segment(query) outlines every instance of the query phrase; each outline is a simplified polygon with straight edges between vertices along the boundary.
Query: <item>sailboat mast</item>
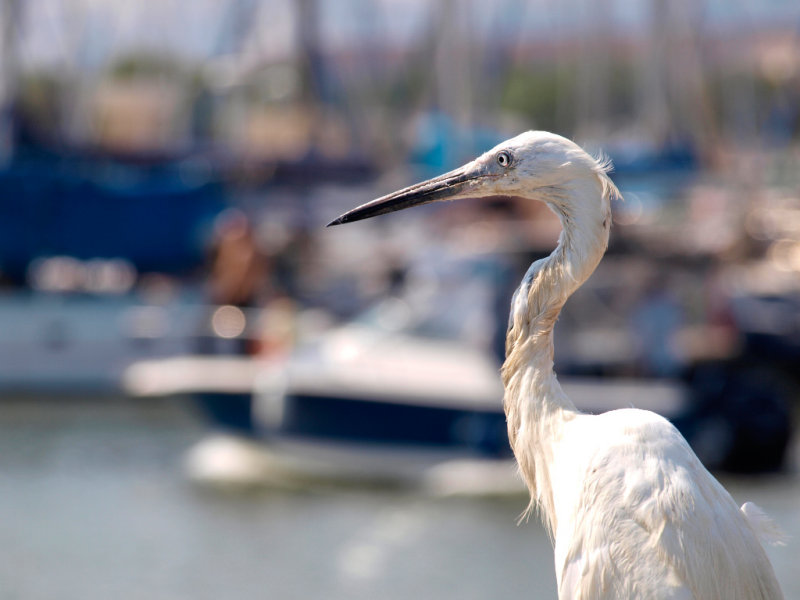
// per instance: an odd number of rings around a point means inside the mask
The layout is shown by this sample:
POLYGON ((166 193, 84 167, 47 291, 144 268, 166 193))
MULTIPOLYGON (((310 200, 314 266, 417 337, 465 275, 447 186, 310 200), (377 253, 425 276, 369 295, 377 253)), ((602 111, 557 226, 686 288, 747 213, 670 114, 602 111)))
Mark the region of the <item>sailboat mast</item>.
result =
POLYGON ((19 7, 17 0, 0 0, 0 168, 9 162, 13 156, 15 132, 14 115, 14 109, 17 72, 16 49, 16 43, 17 37, 15 33, 19 7))

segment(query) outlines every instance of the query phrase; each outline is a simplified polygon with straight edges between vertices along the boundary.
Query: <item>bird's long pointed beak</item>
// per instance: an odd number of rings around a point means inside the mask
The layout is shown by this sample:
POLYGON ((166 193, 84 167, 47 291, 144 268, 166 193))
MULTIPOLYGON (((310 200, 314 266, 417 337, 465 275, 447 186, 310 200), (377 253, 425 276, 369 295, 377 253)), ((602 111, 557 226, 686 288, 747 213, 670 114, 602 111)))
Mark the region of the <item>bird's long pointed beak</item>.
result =
POLYGON ((401 210, 411 207, 439 201, 470 197, 472 192, 486 176, 485 172, 473 163, 469 163, 459 168, 429 180, 408 187, 359 206, 343 214, 329 223, 328 227, 341 224, 353 222, 387 213, 401 210))

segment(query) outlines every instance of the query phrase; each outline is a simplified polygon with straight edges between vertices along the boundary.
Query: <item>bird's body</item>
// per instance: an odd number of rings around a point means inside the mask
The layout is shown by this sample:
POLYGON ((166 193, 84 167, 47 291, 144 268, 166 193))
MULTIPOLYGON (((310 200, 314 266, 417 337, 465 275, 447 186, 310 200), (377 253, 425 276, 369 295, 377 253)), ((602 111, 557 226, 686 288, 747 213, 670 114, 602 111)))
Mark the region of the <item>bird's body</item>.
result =
POLYGON ((782 597, 766 554, 747 519, 724 488, 707 472, 678 431, 668 421, 648 411, 625 409, 594 416, 577 414, 563 427, 563 440, 583 440, 578 451, 557 452, 553 465, 555 565, 560 599, 585 599, 659 598, 668 599, 754 599, 782 597))
POLYGON ((502 374, 505 390, 504 403, 511 446, 531 495, 530 509, 538 509, 554 541, 556 574, 560 599, 625 599, 634 598, 747 600, 783 598, 759 536, 758 509, 739 509, 725 489, 705 469, 679 432, 666 419, 648 411, 625 409, 598 415, 581 414, 561 389, 553 369, 553 327, 566 300, 593 272, 607 248, 611 216, 610 202, 618 193, 602 165, 568 139, 544 132, 527 132, 502 144, 462 168, 359 207, 337 219, 336 224, 438 200, 501 194, 521 196, 543 201, 559 216, 563 228, 557 248, 550 256, 531 265, 512 301, 502 374))

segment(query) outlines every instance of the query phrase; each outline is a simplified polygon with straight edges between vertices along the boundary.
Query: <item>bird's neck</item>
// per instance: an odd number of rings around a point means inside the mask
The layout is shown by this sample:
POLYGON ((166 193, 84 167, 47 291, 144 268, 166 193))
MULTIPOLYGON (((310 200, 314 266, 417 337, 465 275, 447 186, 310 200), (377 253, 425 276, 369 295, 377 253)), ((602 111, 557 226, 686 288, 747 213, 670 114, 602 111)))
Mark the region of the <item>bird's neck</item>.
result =
POLYGON ((553 328, 563 306, 569 297, 593 272, 606 250, 610 220, 610 209, 600 182, 588 181, 581 185, 546 190, 544 199, 559 216, 563 228, 557 248, 550 256, 531 265, 513 299, 506 343, 506 359, 502 371, 505 390, 504 402, 510 441, 522 475, 531 492, 531 507, 538 505, 547 525, 554 531, 555 526, 549 467, 552 463, 554 445, 565 422, 579 414, 574 405, 562 390, 553 371, 553 328), (575 199, 585 195, 581 202, 565 202, 569 193, 575 199))

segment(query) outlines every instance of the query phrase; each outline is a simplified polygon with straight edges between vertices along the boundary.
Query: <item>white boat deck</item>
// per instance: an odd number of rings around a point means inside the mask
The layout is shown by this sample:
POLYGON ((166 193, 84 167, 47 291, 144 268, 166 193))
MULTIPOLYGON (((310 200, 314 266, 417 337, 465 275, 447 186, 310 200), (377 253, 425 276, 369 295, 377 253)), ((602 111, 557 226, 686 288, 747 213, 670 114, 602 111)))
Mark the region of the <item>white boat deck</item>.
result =
MULTIPOLYGON (((410 378, 395 374, 354 369, 350 372, 332 373, 328 370, 314 375, 296 371, 288 375, 285 364, 244 357, 184 356, 138 362, 129 367, 122 378, 125 392, 135 396, 159 396, 208 392, 235 394, 259 393, 272 390, 277 386, 291 394, 314 394, 372 402, 388 402, 471 410, 502 410, 502 387, 497 373, 491 370, 470 368, 464 369, 472 378, 449 375, 435 379, 429 375, 410 378)), ((651 410, 668 418, 678 415, 686 406, 686 389, 678 382, 663 380, 649 380, 565 377, 561 379, 562 387, 581 411, 598 413, 621 408, 638 408, 651 410)))

